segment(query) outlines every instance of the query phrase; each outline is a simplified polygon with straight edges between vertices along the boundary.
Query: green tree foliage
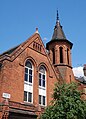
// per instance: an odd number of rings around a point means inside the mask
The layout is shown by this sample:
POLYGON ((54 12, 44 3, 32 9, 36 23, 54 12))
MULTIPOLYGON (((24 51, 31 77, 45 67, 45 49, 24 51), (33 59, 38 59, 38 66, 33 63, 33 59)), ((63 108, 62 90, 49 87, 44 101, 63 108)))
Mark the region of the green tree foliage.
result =
POLYGON ((78 89, 78 87, 77 89, 78 85, 74 83, 70 83, 72 84, 56 84, 53 95, 53 100, 51 106, 48 106, 45 110, 45 112, 41 115, 41 119, 86 119, 86 101, 82 100, 81 97, 81 93, 78 89))

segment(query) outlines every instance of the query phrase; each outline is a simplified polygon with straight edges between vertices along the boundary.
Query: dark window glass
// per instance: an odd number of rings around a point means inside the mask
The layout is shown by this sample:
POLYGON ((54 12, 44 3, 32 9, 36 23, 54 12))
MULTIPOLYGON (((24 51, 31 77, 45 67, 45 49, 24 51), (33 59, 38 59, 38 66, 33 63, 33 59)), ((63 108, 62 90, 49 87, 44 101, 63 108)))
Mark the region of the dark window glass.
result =
POLYGON ((60 63, 63 63, 63 49, 64 48, 60 47, 60 63))
POLYGON ((27 101, 27 93, 28 92, 24 91, 24 101, 27 101))
POLYGON ((45 79, 45 75, 43 75, 43 79, 45 79))
POLYGON ((41 95, 39 95, 39 104, 41 104, 41 95))
POLYGON ((41 78, 41 73, 39 73, 39 78, 41 78))
POLYGON ((45 96, 43 96, 43 105, 45 105, 45 96))
POLYGON ((53 64, 55 64, 55 49, 53 47, 52 51, 53 57, 53 64))
POLYGON ((29 73, 31 76, 32 74, 32 70, 30 68, 29 73))
POLYGON ((28 68, 25 68, 25 73, 28 73, 28 68))
POLYGON ((28 92, 28 102, 32 102, 32 93, 28 92))
POLYGON ((25 81, 28 81, 28 74, 25 74, 25 81))
POLYGON ((32 77, 33 76, 29 75, 29 82, 32 83, 32 77))
POLYGON ((67 59, 69 65, 69 49, 67 49, 67 59))
POLYGON ((41 86, 41 79, 39 79, 39 86, 41 86))
POLYGON ((45 80, 43 80, 43 84, 42 84, 44 88, 45 86, 45 80))

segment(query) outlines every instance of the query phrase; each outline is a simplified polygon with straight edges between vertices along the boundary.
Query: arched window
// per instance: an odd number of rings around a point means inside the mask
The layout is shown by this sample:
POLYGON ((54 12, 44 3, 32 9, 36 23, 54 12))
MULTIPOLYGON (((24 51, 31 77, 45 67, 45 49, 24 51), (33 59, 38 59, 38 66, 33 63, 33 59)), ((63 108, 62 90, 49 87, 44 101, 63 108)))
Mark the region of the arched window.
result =
POLYGON ((46 72, 45 74, 45 69, 42 65, 39 70, 39 86, 46 88, 45 87, 45 80, 46 76, 45 78, 46 72))
POLYGON ((25 64, 25 81, 30 82, 28 83, 32 83, 32 77, 33 77, 32 73, 33 69, 32 71, 32 65, 30 61, 28 59, 25 64))
POLYGON ((61 47, 59 48, 60 54, 60 63, 63 63, 63 48, 61 47))
POLYGON ((46 105, 46 70, 44 66, 41 66, 39 69, 39 104, 42 105, 46 105))
POLYGON ((25 71, 24 84, 24 100, 25 102, 29 102, 32 103, 33 101, 33 69, 32 62, 29 60, 27 60, 25 64, 25 71))
POLYGON ((52 51, 53 57, 53 64, 55 64, 55 49, 53 47, 52 51))
POLYGON ((67 61, 69 65, 69 49, 67 47, 67 61))

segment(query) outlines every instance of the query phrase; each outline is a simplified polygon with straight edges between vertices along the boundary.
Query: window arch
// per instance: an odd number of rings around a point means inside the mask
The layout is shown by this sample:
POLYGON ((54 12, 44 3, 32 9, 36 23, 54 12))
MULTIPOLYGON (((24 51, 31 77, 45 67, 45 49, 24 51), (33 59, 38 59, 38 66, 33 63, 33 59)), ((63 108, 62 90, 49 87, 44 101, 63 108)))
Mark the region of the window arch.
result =
POLYGON ((27 102, 28 102, 32 103, 33 101, 33 66, 31 61, 29 60, 28 59, 25 63, 25 70, 24 83, 24 101, 27 102))
POLYGON ((45 106, 46 104, 46 70, 44 66, 40 66, 39 71, 39 104, 45 106))

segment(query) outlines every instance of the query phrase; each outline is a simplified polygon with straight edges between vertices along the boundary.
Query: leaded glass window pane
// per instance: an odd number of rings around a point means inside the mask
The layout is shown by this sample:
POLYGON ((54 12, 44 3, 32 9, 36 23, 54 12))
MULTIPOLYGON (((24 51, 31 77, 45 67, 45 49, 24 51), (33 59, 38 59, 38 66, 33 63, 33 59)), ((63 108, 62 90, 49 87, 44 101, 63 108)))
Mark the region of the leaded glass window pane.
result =
POLYGON ((29 69, 29 75, 32 75, 32 71, 33 70, 29 69))
POLYGON ((28 74, 25 74, 25 81, 28 81, 28 74))
POLYGON ((29 82, 32 83, 32 77, 33 76, 29 75, 29 82))
POLYGON ((42 86, 45 87, 45 80, 42 80, 42 84, 43 82, 42 86))
POLYGON ((41 86, 41 79, 39 79, 39 86, 41 86))
POLYGON ((25 68, 25 73, 28 73, 28 68, 25 68))

